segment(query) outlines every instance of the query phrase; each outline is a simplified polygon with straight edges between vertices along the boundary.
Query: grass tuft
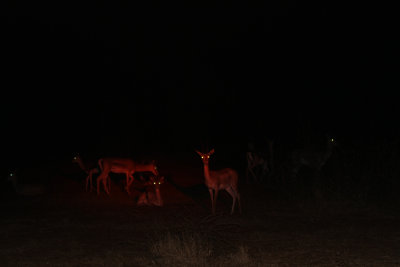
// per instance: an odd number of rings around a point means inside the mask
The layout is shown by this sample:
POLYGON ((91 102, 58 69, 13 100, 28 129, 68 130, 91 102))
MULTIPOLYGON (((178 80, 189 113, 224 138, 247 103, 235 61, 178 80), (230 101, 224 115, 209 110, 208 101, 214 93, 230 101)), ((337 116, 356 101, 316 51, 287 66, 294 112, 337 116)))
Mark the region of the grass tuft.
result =
POLYGON ((209 259, 212 257, 212 249, 209 243, 205 242, 201 237, 195 234, 187 234, 187 233, 176 235, 172 235, 171 233, 167 233, 164 237, 152 244, 151 251, 154 256, 154 259, 156 263, 162 266, 208 266, 209 259))

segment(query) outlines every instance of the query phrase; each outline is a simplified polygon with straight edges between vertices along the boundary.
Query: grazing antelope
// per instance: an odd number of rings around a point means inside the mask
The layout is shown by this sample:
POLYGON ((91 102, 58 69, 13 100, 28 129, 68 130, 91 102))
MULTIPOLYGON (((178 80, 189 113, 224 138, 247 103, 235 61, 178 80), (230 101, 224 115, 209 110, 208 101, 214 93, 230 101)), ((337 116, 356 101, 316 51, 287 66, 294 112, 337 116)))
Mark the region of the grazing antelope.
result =
POLYGON ((231 211, 232 215, 234 212, 236 201, 238 202, 239 210, 240 214, 242 212, 241 205, 240 194, 238 190, 238 175, 237 171, 230 168, 226 168, 218 170, 209 170, 209 160, 210 156, 214 153, 214 149, 213 149, 207 153, 202 153, 196 150, 196 153, 200 155, 204 166, 204 172, 205 184, 208 188, 210 194, 212 207, 212 214, 215 214, 216 210, 216 203, 219 190, 226 190, 231 196, 233 200, 231 211))
MULTIPOLYGON (((133 174, 137 172, 151 172, 153 175, 158 176, 158 169, 153 160, 151 163, 139 163, 129 158, 101 158, 98 162, 102 172, 100 174, 97 179, 97 194, 101 193, 100 192, 99 187, 100 182, 103 182, 105 189, 106 187, 106 179, 109 175, 110 172, 120 174, 126 174, 126 186, 125 188, 128 194, 130 194, 130 187, 134 179, 133 174)), ((109 195, 109 190, 106 189, 106 193, 109 195)))

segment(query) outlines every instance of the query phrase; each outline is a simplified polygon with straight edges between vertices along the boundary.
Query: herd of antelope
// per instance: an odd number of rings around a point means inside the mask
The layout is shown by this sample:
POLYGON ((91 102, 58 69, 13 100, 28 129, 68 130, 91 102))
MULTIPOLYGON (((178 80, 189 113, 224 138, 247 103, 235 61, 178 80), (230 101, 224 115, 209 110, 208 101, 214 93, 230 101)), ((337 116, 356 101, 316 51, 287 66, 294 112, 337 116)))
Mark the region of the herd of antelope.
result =
MULTIPOLYGON (((120 174, 124 174, 126 179, 124 190, 131 195, 130 188, 134 180, 134 175, 137 174, 141 177, 145 190, 139 197, 137 203, 138 206, 163 206, 164 202, 160 190, 161 186, 164 182, 164 177, 160 175, 155 161, 147 162, 138 162, 130 158, 108 157, 101 158, 92 163, 86 162, 77 154, 72 161, 80 166, 81 169, 86 173, 85 186, 86 191, 93 192, 93 179, 96 174, 96 188, 98 196, 102 185, 106 194, 110 195, 111 185, 110 173, 120 174), (143 173, 147 173, 148 180, 143 182, 143 173)), ((224 189, 232 198, 231 214, 233 214, 237 206, 240 213, 242 212, 241 197, 239 190, 239 175, 237 170, 231 168, 227 168, 216 170, 210 170, 209 165, 209 160, 216 150, 212 149, 207 152, 194 151, 201 157, 203 167, 204 183, 208 189, 211 201, 211 210, 212 214, 216 214, 216 203, 219 191, 224 189)), ((289 169, 291 178, 296 177, 302 166, 306 166, 319 172, 330 157, 336 144, 335 140, 331 137, 327 138, 326 148, 318 151, 307 149, 293 150, 290 154, 291 167, 289 169)), ((268 142, 268 153, 263 154, 255 149, 253 144, 249 143, 246 155, 246 182, 261 182, 273 169, 273 142, 268 142)), ((14 172, 9 172, 8 179, 12 183, 17 194, 31 196, 43 194, 45 190, 42 186, 22 185, 18 183, 18 175, 14 172)))
POLYGON ((100 186, 103 185, 103 188, 107 195, 110 195, 111 183, 110 173, 120 174, 124 174, 126 178, 125 189, 128 194, 131 194, 130 189, 134 179, 134 174, 139 173, 151 173, 149 180, 145 184, 145 192, 142 193, 137 203, 139 205, 145 205, 164 206, 160 192, 160 186, 164 181, 164 177, 160 176, 155 161, 147 163, 138 162, 130 158, 107 157, 101 158, 95 163, 84 162, 80 155, 76 155, 72 161, 78 164, 83 171, 87 174, 85 186, 86 191, 93 192, 93 175, 98 174, 96 181, 98 196, 100 193, 100 186))
MULTIPOLYGON (((104 190, 109 196, 110 192, 110 173, 124 174, 126 178, 125 189, 128 194, 131 194, 130 188, 134 180, 134 173, 150 173, 150 177, 148 181, 144 183, 145 187, 145 191, 138 197, 137 206, 149 205, 150 206, 163 206, 164 204, 160 191, 160 187, 164 182, 164 177, 159 174, 157 166, 154 161, 147 163, 140 163, 129 158, 114 158, 112 157, 100 158, 96 164, 86 164, 79 155, 73 157, 73 162, 77 163, 87 175, 86 180, 86 191, 92 192, 93 188, 93 174, 98 174, 96 181, 97 187, 97 194, 100 195, 100 186, 103 185, 104 190)), ((235 204, 238 203, 239 212, 241 213, 241 207, 240 194, 238 188, 238 174, 236 170, 229 168, 213 171, 209 170, 208 163, 210 156, 214 153, 214 149, 206 153, 202 153, 196 150, 203 162, 204 168, 204 172, 205 184, 209 190, 212 207, 212 213, 216 214, 216 202, 219 190, 226 190, 232 196, 233 202, 231 212, 233 215, 235 208, 235 204)))

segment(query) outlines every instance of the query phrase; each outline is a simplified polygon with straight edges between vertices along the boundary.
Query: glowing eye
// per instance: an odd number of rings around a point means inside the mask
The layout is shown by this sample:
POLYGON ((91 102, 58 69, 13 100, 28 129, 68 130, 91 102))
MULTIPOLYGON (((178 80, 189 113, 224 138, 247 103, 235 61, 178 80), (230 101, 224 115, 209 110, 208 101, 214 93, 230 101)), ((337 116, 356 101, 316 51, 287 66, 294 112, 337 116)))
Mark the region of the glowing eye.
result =
POLYGON ((210 158, 209 154, 208 156, 207 154, 207 158, 210 158))
POLYGON ((332 137, 331 142, 334 142, 334 139, 332 137))
POLYGON ((153 182, 154 186, 156 183, 157 182, 153 182))
POLYGON ((161 184, 161 182, 158 182, 158 184, 161 184))
POLYGON ((201 156, 201 158, 204 158, 204 156, 201 156))

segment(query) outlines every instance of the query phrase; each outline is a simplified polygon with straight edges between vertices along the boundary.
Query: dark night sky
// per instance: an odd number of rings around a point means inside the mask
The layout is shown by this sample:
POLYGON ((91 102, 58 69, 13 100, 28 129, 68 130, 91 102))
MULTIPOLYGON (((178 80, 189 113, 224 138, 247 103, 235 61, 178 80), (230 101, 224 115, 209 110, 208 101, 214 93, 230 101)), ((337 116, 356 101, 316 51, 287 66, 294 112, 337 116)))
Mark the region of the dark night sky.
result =
POLYGON ((17 3, 11 1, 2 7, 2 106, 4 142, 7 153, 22 154, 40 150, 46 153, 93 149, 100 153, 106 153, 123 147, 127 150, 133 147, 132 138, 144 146, 154 143, 175 143, 199 144, 206 141, 213 142, 243 143, 251 136, 270 136, 274 138, 297 136, 310 132, 320 133, 331 132, 349 140, 394 137, 398 132, 396 91, 397 87, 398 46, 395 41, 394 20, 389 7, 359 5, 339 2, 331 3, 310 2, 306 4, 294 1, 254 2, 204 3, 197 5, 146 2, 139 4, 110 1, 50 3, 45 2, 17 3))

